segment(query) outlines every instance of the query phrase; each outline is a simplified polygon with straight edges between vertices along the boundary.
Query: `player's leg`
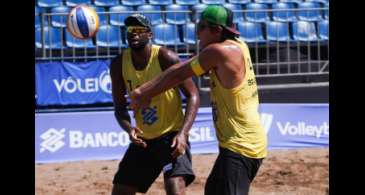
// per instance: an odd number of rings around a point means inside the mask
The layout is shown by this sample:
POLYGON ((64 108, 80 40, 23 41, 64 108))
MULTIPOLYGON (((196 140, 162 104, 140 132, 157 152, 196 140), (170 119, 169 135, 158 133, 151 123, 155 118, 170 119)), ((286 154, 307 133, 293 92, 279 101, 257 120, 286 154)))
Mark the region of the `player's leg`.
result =
POLYGON ((180 176, 175 176, 177 177, 164 177, 164 181, 166 193, 168 195, 184 195, 186 194, 185 189, 185 181, 184 177, 180 176))
POLYGON ((129 186, 122 184, 115 184, 113 185, 112 194, 110 195, 135 195, 137 191, 137 189, 135 187, 129 186))
POLYGON ((165 137, 167 139, 160 142, 159 150, 158 151, 160 155, 160 161, 163 168, 165 188, 167 194, 170 195, 186 194, 185 190, 187 186, 191 184, 195 178, 192 168, 192 162, 190 150, 190 146, 189 142, 184 155, 179 156, 175 159, 172 159, 171 154, 174 149, 175 148, 171 148, 172 139, 174 136, 174 133, 170 136, 165 137))
POLYGON ((156 161, 150 152, 144 148, 133 144, 130 144, 128 149, 119 165, 118 170, 115 175, 113 181, 113 195, 125 195, 134 194, 137 192, 146 193, 148 189, 156 178, 157 178, 162 169, 156 161))
POLYGON ((257 172, 262 160, 249 158, 225 149, 220 148, 220 152, 211 173, 208 178, 205 188, 205 195, 217 195, 221 194, 234 195, 247 195, 249 191, 250 185, 257 172))

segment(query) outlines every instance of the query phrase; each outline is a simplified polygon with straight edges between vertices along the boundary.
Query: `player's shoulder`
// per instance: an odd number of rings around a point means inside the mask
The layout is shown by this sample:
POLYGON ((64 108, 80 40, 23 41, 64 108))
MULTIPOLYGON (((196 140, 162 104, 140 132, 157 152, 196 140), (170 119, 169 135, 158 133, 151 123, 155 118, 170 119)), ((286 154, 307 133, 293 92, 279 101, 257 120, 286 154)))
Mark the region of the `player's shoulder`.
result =
POLYGON ((172 58, 178 58, 178 57, 177 53, 176 53, 169 49, 165 47, 161 46, 159 50, 158 57, 159 55, 159 59, 168 60, 172 58))
POLYGON ((111 61, 110 68, 111 71, 115 71, 113 70, 117 71, 121 70, 123 64, 122 60, 123 58, 123 54, 125 51, 125 49, 123 49, 120 54, 116 55, 111 61))
POLYGON ((204 49, 206 53, 208 53, 211 55, 209 56, 216 57, 231 56, 235 53, 234 50, 239 50, 239 47, 236 45, 231 43, 231 44, 224 42, 220 42, 222 43, 214 43, 209 45, 204 49))
POLYGON ((167 48, 161 46, 159 50, 158 57, 160 64, 163 70, 167 69, 169 67, 174 64, 178 63, 180 60, 178 54, 174 52, 167 48))

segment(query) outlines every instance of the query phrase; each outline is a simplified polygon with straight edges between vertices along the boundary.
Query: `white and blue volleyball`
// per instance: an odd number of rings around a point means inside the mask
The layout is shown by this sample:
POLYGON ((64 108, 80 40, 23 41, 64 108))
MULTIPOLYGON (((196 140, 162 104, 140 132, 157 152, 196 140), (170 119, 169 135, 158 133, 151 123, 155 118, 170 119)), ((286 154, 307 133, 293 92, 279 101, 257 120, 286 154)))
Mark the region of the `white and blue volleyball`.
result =
POLYGON ((79 39, 85 39, 92 38, 97 33, 99 26, 99 18, 97 14, 94 9, 91 8, 86 5, 78 5, 70 11, 70 12, 67 19, 67 28, 68 32, 72 34, 75 37, 79 39))

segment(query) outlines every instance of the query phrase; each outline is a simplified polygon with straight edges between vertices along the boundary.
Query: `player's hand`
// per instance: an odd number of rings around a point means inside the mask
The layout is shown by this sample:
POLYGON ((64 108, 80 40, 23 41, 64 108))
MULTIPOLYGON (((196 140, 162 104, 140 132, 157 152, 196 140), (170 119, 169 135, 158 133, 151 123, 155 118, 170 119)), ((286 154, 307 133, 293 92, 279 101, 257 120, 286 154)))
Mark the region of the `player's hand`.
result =
POLYGON ((137 127, 132 127, 132 129, 128 132, 131 143, 132 141, 135 144, 144 148, 148 147, 147 146, 146 142, 144 141, 140 138, 138 138, 137 134, 143 134, 143 131, 141 130, 137 127))
POLYGON ((131 108, 136 111, 141 108, 143 108, 141 109, 147 108, 151 101, 151 97, 149 97, 143 96, 138 88, 134 90, 133 90, 130 95, 131 102, 130 105, 131 108))
POLYGON ((172 148, 175 147, 175 149, 171 154, 173 158, 176 158, 181 155, 185 154, 187 146, 187 136, 181 133, 178 133, 173 139, 172 145, 171 146, 172 148))

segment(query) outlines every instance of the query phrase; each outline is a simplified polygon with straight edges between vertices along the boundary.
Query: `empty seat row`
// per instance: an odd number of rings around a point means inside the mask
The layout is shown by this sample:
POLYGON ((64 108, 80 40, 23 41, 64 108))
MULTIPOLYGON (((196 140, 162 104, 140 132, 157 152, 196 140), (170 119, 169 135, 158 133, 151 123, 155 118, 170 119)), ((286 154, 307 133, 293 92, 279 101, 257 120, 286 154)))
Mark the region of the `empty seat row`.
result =
POLYGON ((328 40, 329 25, 328 20, 322 20, 317 23, 304 21, 299 21, 291 23, 286 23, 274 21, 266 22, 264 26, 259 23, 255 23, 249 22, 239 23, 237 26, 242 38, 249 43, 255 42, 278 41, 288 42, 287 41, 322 41, 328 40))
MULTIPOLYGON (((263 24, 248 22, 238 23, 237 28, 241 34, 241 36, 247 43, 273 41, 315 41, 328 40, 328 20, 324 20, 317 23, 302 21, 294 22, 289 24, 287 23, 272 21, 263 24)), ((190 23, 180 26, 168 24, 157 24, 153 28, 154 37, 153 42, 157 44, 171 46, 177 46, 196 43, 196 26, 194 23, 190 23)), ((36 42, 35 44, 37 48, 42 48, 42 43, 44 43, 45 48, 59 49, 63 47, 86 48, 95 48, 92 39, 84 40, 77 39, 72 36, 63 28, 56 28, 49 26, 45 26, 43 32, 44 41, 42 38, 42 30, 40 27, 36 28, 36 42)), ((119 27, 108 25, 101 25, 95 39, 96 45, 100 47, 126 47, 125 32, 119 27)))
POLYGON ((307 2, 313 2, 328 3, 328 0, 283 0, 245 0, 173 0, 117 0, 37 0, 37 6, 45 8, 55 7, 64 5, 72 7, 81 4, 85 4, 94 5, 102 7, 109 7, 119 5, 135 6, 147 4, 154 5, 170 5, 174 3, 182 5, 193 5, 201 3, 209 5, 210 4, 223 4, 227 3, 240 4, 245 4, 253 2, 254 3, 266 3, 268 4, 280 2, 292 2, 296 3, 307 2))
MULTIPOLYGON (((270 8, 265 4, 251 3, 246 5, 245 12, 239 11, 243 9, 239 4, 225 4, 224 6, 234 11, 234 22, 237 23, 242 21, 259 22, 265 22, 270 20, 279 21, 285 22, 286 21, 291 21, 291 22, 299 20, 308 21, 317 21, 325 19, 328 19, 328 9, 324 13, 321 9, 313 10, 290 11, 286 10, 295 8, 293 3, 277 3, 272 5, 272 8, 276 10, 271 13, 267 11, 258 11, 261 10, 266 10, 270 8)), ((198 17, 195 14, 191 16, 190 15, 188 6, 174 4, 166 7, 167 12, 165 16, 159 11, 162 11, 161 6, 146 5, 138 6, 137 11, 145 14, 151 21, 152 25, 164 23, 164 18, 166 18, 166 22, 172 24, 184 24, 191 21, 196 21, 198 17)), ((124 26, 124 19, 134 11, 136 11, 131 6, 118 6, 114 6, 109 9, 110 14, 100 12, 106 12, 105 8, 97 7, 93 7, 99 14, 100 24, 108 24, 120 26, 124 26)), ((65 13, 62 15, 52 15, 51 18, 45 17, 46 23, 49 23, 55 27, 65 27, 66 19, 66 13, 70 12, 70 8, 65 6, 61 6, 50 9, 53 14, 65 13)), ((298 7, 305 9, 320 8, 319 3, 303 3, 298 7)), ((200 4, 193 6, 193 13, 200 13, 207 5, 203 4, 200 4)), ((40 26, 40 15, 35 15, 35 25, 40 26)), ((35 13, 39 13, 39 10, 36 6, 35 13)))

